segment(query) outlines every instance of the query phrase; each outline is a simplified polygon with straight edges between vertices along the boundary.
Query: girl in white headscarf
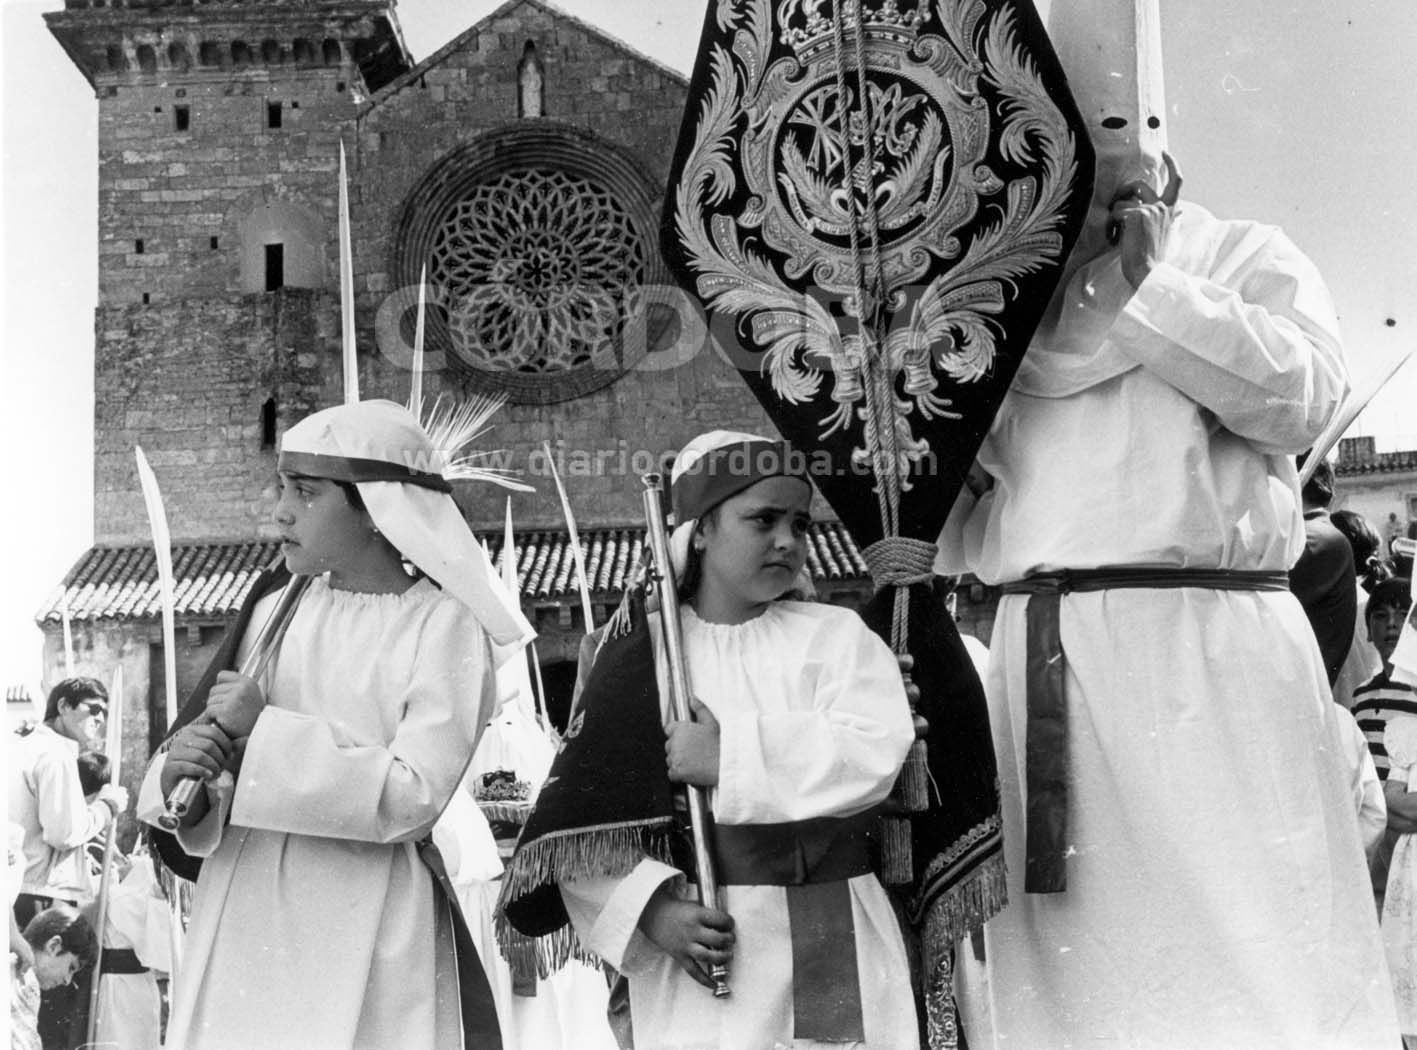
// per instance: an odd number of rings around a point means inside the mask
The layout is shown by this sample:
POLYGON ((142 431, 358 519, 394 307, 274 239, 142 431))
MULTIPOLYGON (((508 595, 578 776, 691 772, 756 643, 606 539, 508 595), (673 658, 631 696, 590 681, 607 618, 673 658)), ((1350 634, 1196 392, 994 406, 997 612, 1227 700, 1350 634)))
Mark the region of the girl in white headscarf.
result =
POLYGON ((275 658, 259 681, 223 671, 209 695, 205 716, 181 729, 150 768, 138 812, 152 820, 178 779, 197 775, 208 785, 176 834, 183 851, 203 860, 166 1042, 190 1050, 248 1047, 323 1050, 460 1047, 459 996, 448 913, 416 852, 456 789, 496 701, 495 665, 529 639, 530 628, 500 584, 454 504, 433 444, 410 412, 389 402, 365 402, 317 412, 286 433, 278 464, 281 491, 273 518, 290 572, 313 576, 275 658), (235 752, 239 754, 236 780, 222 772, 235 752))
POLYGON ((695 722, 667 722, 668 779, 709 788, 724 910, 701 907, 678 869, 647 856, 624 877, 561 880, 560 891, 581 943, 628 976, 635 1047, 737 1050, 853 1044, 879 1050, 917 1050, 918 1034, 904 944, 885 892, 870 868, 866 844, 872 809, 887 797, 914 736, 910 711, 896 659, 853 610, 788 599, 803 571, 812 490, 781 443, 745 434, 714 432, 690 442, 675 461, 671 491, 677 525, 671 541, 679 577, 685 658, 698 714, 695 722), (710 972, 715 965, 729 966, 731 997, 715 998, 710 972))

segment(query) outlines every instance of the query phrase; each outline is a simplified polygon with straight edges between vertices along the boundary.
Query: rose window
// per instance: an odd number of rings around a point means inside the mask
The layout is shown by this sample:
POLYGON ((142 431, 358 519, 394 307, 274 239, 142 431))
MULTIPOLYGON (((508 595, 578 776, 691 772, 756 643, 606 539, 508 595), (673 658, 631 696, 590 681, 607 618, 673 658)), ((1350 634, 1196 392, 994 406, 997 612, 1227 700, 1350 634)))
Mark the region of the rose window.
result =
POLYGON ((536 373, 564 371, 590 364, 593 358, 612 352, 619 338, 627 295, 632 299, 645 280, 645 252, 630 217, 606 189, 585 178, 554 170, 507 172, 475 187, 449 211, 433 238, 429 277, 446 290, 447 324, 457 350, 474 367, 536 373))
MULTIPOLYGON (((578 397, 614 381, 642 357, 672 341, 674 317, 645 290, 669 283, 656 243, 662 187, 657 187, 625 152, 586 132, 538 119, 483 135, 435 163, 406 200, 399 218, 392 269, 401 288, 415 288, 425 265, 430 289, 427 342, 481 391, 501 391, 516 403, 549 403, 578 397)), ((400 323, 411 332, 411 318, 400 323)))

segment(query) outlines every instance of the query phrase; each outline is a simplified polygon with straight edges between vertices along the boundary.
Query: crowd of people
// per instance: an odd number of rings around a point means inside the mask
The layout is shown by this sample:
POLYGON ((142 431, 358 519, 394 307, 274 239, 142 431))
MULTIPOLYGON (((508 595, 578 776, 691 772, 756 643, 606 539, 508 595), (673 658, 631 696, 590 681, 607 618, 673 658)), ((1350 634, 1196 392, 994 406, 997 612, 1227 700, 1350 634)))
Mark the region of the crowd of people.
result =
POLYGON ((128 854, 117 849, 118 817, 127 810, 128 791, 111 782, 109 757, 101 751, 108 698, 104 685, 91 677, 62 679, 49 693, 44 720, 16 734, 9 749, 8 871, 10 880, 11 1036, 15 1050, 96 1045, 153 1049, 161 1045, 162 991, 170 965, 170 909, 156 868, 140 840, 128 854))

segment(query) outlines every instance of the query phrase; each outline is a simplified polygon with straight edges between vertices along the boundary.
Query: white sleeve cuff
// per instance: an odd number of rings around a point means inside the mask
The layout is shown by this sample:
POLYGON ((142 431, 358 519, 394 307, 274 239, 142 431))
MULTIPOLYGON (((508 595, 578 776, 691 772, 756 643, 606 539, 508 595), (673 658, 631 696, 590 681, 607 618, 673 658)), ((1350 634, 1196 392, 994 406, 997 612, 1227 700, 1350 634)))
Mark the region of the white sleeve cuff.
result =
POLYGON ((235 785, 231 774, 224 770, 215 781, 208 781, 204 786, 208 802, 207 812, 199 822, 189 827, 179 827, 174 834, 183 851, 191 856, 204 858, 210 856, 218 848, 230 812, 235 785))
POLYGON ((672 866, 646 858, 640 862, 632 872, 618 883, 583 940, 590 950, 628 976, 635 976, 653 956, 663 954, 638 931, 638 923, 648 902, 661 885, 672 879, 682 879, 682 873, 672 866))

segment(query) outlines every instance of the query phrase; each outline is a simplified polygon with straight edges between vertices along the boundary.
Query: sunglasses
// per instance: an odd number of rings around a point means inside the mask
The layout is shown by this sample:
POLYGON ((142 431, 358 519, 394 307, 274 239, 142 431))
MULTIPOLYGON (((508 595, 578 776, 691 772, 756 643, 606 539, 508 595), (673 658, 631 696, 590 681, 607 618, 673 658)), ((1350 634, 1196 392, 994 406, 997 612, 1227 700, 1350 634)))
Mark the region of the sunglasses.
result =
POLYGON ((92 700, 87 701, 80 701, 74 705, 75 709, 82 710, 88 715, 93 716, 107 716, 107 707, 102 701, 92 700))

